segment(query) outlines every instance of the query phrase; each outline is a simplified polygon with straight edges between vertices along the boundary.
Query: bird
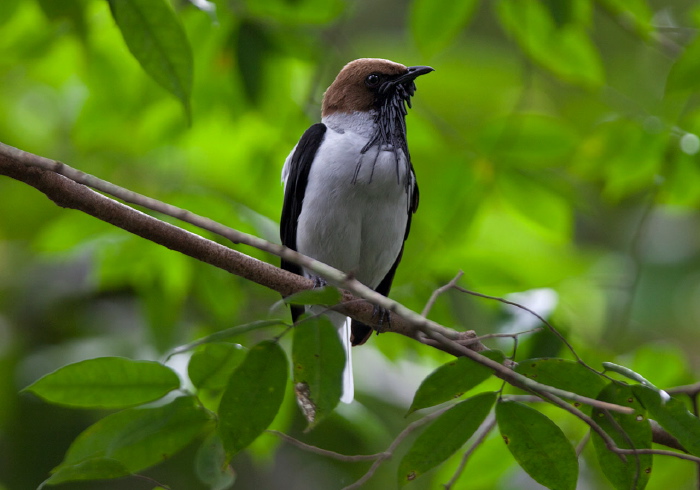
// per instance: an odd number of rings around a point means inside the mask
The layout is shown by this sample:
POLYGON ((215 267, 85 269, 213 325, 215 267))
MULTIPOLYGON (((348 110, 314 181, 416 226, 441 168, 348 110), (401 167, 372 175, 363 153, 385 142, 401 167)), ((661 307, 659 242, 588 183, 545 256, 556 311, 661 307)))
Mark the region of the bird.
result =
MULTIPOLYGON (((384 296, 388 296, 410 230, 412 215, 416 212, 419 201, 419 191, 407 143, 405 117, 416 89, 415 78, 435 70, 428 66, 408 66, 384 59, 362 58, 347 63, 324 93, 322 105, 321 122, 314 124, 306 130, 285 161, 282 172, 284 196, 280 225, 280 237, 283 245, 346 273, 384 296)), ((349 404, 354 397, 350 347, 365 343, 371 335, 372 327, 334 312, 327 312, 337 329, 346 352, 346 360, 341 401, 349 404)), ((316 286, 324 285, 325 281, 292 262, 281 260, 282 269, 313 279, 316 286)), ((292 306, 292 317, 295 322, 303 312, 304 307, 292 306)), ((388 319, 388 312, 374 308, 380 319, 388 319)))

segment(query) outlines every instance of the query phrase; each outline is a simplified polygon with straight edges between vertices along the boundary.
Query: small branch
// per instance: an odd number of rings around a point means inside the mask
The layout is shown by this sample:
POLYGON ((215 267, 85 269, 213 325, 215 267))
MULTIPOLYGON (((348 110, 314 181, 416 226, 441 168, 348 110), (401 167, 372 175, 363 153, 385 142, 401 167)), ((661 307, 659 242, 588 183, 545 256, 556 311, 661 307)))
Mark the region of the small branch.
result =
MULTIPOLYGON (((617 449, 616 443, 614 441, 593 419, 574 406, 570 405, 556 396, 549 393, 541 393, 542 397, 546 399, 575 416, 587 424, 595 432, 602 438, 605 443, 607 448, 611 450, 617 449)), ((625 459, 623 455, 620 455, 623 460, 625 459)), ((632 409, 632 411, 627 413, 633 413, 632 409)))
POLYGON ((610 342, 616 339, 624 339, 630 328, 630 321, 636 295, 639 289, 644 263, 644 257, 641 249, 645 235, 646 235, 655 205, 655 198, 659 191, 658 184, 649 193, 646 197, 647 201, 643 208, 629 245, 628 255, 632 263, 632 270, 623 287, 624 297, 619 305, 617 310, 606 329, 605 336, 610 342))
POLYGON ((560 341, 566 345, 570 352, 574 355, 578 362, 582 362, 580 358, 573 348, 563 335, 556 329, 543 317, 533 310, 523 305, 507 300, 504 298, 488 295, 465 289, 464 287, 455 286, 455 289, 466 294, 486 299, 494 300, 502 303, 511 306, 521 309, 533 315, 545 325, 560 341))
MULTIPOLYGON (((516 372, 503 365, 454 342, 444 336, 439 332, 427 329, 423 332, 436 341, 442 344, 451 346, 456 352, 492 369, 498 377, 512 385, 539 394, 548 394, 568 399, 576 402, 583 403, 604 410, 609 410, 627 414, 635 412, 629 407, 625 407, 597 400, 570 392, 539 383, 516 372)), ((582 412, 581 415, 585 416, 582 412)))
MULTIPOLYGON (((451 340, 465 347, 469 347, 475 344, 479 344, 481 341, 496 338, 512 338, 517 339, 519 336, 527 334, 541 331, 542 327, 536 327, 536 328, 514 333, 498 333, 486 334, 476 337, 473 331, 461 332, 465 334, 464 338, 452 339, 451 340)), ((442 349, 442 345, 438 342, 427 338, 420 341, 427 345, 429 345, 438 349, 442 349)), ((507 364, 509 368, 512 367, 516 364, 512 361, 512 366, 507 364)), ((476 351, 481 352, 481 349, 476 351)))
MULTIPOLYGON (((629 435, 615 419, 609 411, 604 411, 605 416, 609 423, 610 423, 626 444, 635 451, 634 456, 635 470, 634 479, 633 477, 631 488, 636 489, 639 478, 641 474, 641 464, 640 459, 636 450, 634 442, 629 435)), ((617 449, 622 449, 614 445, 614 447, 609 447, 608 449, 612 450, 624 458, 624 453, 617 452, 617 449)))
POLYGON ((517 395, 514 394, 510 395, 505 395, 501 396, 501 400, 506 401, 515 401, 523 403, 545 403, 546 401, 541 398, 535 395, 517 395))
POLYGON ((434 305, 439 296, 444 293, 455 287, 457 283, 464 273, 463 271, 459 271, 457 274, 450 282, 434 291, 426 304, 421 314, 423 317, 427 317, 430 311, 434 305))
POLYGON ((510 333, 496 333, 486 334, 478 336, 473 339, 475 341, 480 341, 495 338, 514 338, 514 339, 526 334, 535 333, 542 331, 542 327, 538 327, 518 332, 510 333))
POLYGON ((535 311, 525 306, 505 299, 500 297, 492 296, 468 290, 459 286, 455 286, 455 289, 466 294, 474 296, 497 301, 523 310, 531 314, 541 321, 567 348, 575 358, 577 362, 587 369, 596 374, 603 376, 605 375, 586 363, 577 353, 573 347, 563 335, 550 323, 535 311))
POLYGON ((255 330, 272 326, 284 326, 290 329, 291 325, 279 320, 260 320, 231 327, 227 329, 221 330, 192 342, 178 346, 167 352, 164 358, 164 363, 174 356, 193 349, 204 344, 223 340, 255 330))
POLYGON ((575 451, 577 458, 580 457, 585 447, 589 441, 591 436, 591 431, 587 431, 584 436, 581 440, 576 447, 575 451))
POLYGON ((680 453, 673 451, 666 450, 648 449, 625 449, 617 447, 609 448, 610 450, 619 454, 649 454, 656 455, 669 456, 694 462, 700 464, 700 457, 695 456, 688 454, 680 453))
POLYGON ((154 488, 156 488, 166 490, 171 490, 171 487, 165 484, 161 483, 154 479, 145 475, 139 474, 133 474, 132 476, 137 479, 143 480, 151 485, 155 485, 154 488))
POLYGON ((437 418, 452 407, 452 405, 425 416, 424 417, 409 424, 392 442, 385 452, 379 454, 379 456, 366 473, 358 480, 354 483, 341 489, 343 490, 354 490, 362 487, 374 474, 382 463, 386 460, 392 457, 397 447, 415 430, 429 422, 437 418))
POLYGON ((327 450, 307 444, 279 431, 273 430, 266 430, 265 432, 275 435, 289 443, 299 448, 309 452, 341 461, 346 462, 354 462, 373 461, 385 455, 387 453, 379 453, 371 455, 344 455, 333 451, 327 450))
POLYGON ((680 386, 667 389, 665 391, 670 394, 684 394, 692 398, 697 397, 700 393, 700 382, 698 382, 693 384, 680 386))
POLYGON ((491 417, 483 426, 483 429, 477 438, 464 454, 457 469, 451 479, 445 484, 443 486, 445 490, 450 490, 457 481, 463 472, 470 457, 478 447, 484 442, 486 438, 496 425, 496 421, 495 417, 491 417))

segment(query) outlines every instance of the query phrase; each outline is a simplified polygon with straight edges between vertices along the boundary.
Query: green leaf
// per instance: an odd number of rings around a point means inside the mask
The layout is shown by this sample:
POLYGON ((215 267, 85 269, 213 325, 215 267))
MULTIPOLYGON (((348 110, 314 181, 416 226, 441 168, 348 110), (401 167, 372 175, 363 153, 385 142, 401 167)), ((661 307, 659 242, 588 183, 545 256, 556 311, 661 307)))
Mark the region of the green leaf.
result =
POLYGON ((552 18, 559 27, 571 23, 582 23, 589 26, 591 18, 593 3, 588 0, 569 0, 565 1, 557 0, 543 0, 543 3, 548 10, 552 18))
POLYGON ((666 89, 668 92, 679 91, 698 91, 698 80, 700 77, 700 38, 696 37, 694 41, 689 45, 685 49, 678 60, 674 63, 669 74, 666 89))
POLYGON ((246 357, 231 376, 219 406, 219 431, 227 454, 231 456, 252 443, 269 425, 276 415, 283 400, 287 377, 287 359, 281 347, 275 341, 263 341, 250 349, 246 357))
MULTIPOLYGON (((632 408, 636 411, 631 414, 622 414, 609 411, 609 415, 598 409, 593 409, 593 417, 600 427, 606 431, 620 448, 632 448, 639 449, 651 447, 652 439, 652 431, 644 409, 634 395, 632 389, 629 385, 614 382, 608 384, 596 399, 632 408)), ((647 454, 631 455, 626 455, 627 462, 623 462, 618 455, 608 450, 603 439, 593 432, 592 440, 602 470, 606 477, 617 490, 641 490, 646 486, 652 469, 652 455, 647 454)))
MULTIPOLYGON (((558 358, 544 358, 540 359, 530 359, 519 362, 515 369, 516 372, 543 384, 591 398, 595 398, 606 385, 606 380, 601 376, 593 372, 577 362, 558 358)), ((580 403, 574 402, 573 405, 578 407, 590 414, 590 407, 586 405, 582 407, 580 403)))
POLYGON ((341 300, 342 295, 337 288, 329 286, 304 290, 284 298, 284 302, 288 304, 301 305, 335 305, 341 300))
POLYGON ((67 406, 85 408, 123 408, 153 401, 180 387, 180 381, 176 373, 166 366, 154 361, 140 361, 117 357, 104 357, 83 361, 65 366, 41 378, 23 390, 32 392, 49 402, 67 406))
POLYGON ((568 126, 564 119, 540 114, 513 114, 506 117, 498 118, 484 125, 477 138, 477 143, 483 152, 498 158, 499 162, 507 163, 511 162, 516 165, 525 165, 529 168, 536 166, 548 167, 554 163, 568 160, 569 156, 577 150, 578 138, 574 130, 568 126))
POLYGON ((79 35, 84 42, 87 34, 85 14, 85 2, 81 0, 64 0, 60 1, 44 0, 39 0, 38 3, 47 18, 55 22, 62 21, 68 21, 79 35))
POLYGON ((485 419, 496 400, 496 393, 490 392, 480 394, 459 403, 445 412, 429 425, 423 433, 418 437, 400 463, 398 471, 398 477, 399 485, 403 485, 415 479, 443 462, 458 450, 473 434, 485 419))
POLYGON ((228 465, 225 451, 220 437, 218 433, 214 432, 207 437, 198 450, 195 460, 195 467, 198 479, 206 484, 210 490, 224 490, 230 488, 235 481, 235 475, 231 467, 228 465))
POLYGON ((130 475, 132 473, 120 462, 112 459, 97 457, 88 459, 76 464, 67 466, 62 465, 55 469, 55 472, 43 483, 51 485, 72 481, 96 480, 118 478, 130 475))
POLYGON ((114 18, 130 51, 147 73, 164 88, 181 101, 189 123, 191 119, 190 97, 193 77, 193 57, 191 48, 184 29, 167 0, 108 0, 114 18))
POLYGON ((546 186, 527 175, 514 172, 502 172, 498 177, 496 183, 504 202, 508 205, 514 214, 525 220, 528 225, 539 232, 558 240, 566 239, 571 236, 572 222, 573 221, 571 207, 564 196, 550 191, 546 186))
MULTIPOLYGON (((7 0, 0 3, 0 26, 2 26, 8 22, 12 18, 21 2, 21 0, 7 0)), ((40 2, 43 4, 44 2, 40 2)))
MULTIPOLYGON (((461 396, 488 378, 493 373, 490 369, 465 357, 460 357, 443 365, 436 369, 424 379, 415 394, 407 415, 420 409, 436 405, 461 396)), ((487 351, 480 353, 489 359, 499 362, 503 362, 504 356, 500 351, 487 351)))
POLYGON ((496 7, 502 25, 515 39, 524 51, 536 62, 566 81, 588 87, 600 87, 604 81, 602 64, 595 46, 587 34, 584 23, 568 23, 557 26, 554 20, 543 4, 536 0, 501 0, 496 7))
POLYGON ((467 26, 478 4, 478 0, 453 1, 449 0, 413 0, 410 16, 411 28, 416 44, 424 52, 430 54, 436 53, 447 46, 463 28, 467 26))
POLYGON ((246 354, 246 349, 239 344, 221 342, 205 344, 201 349, 194 353, 190 359, 188 366, 188 375, 194 386, 200 389, 217 390, 222 389, 227 385, 229 377, 234 370, 242 361, 246 354))
POLYGON ((275 47, 269 35, 267 27, 264 23, 244 21, 239 25, 235 54, 237 61, 237 66, 243 88, 249 100, 254 104, 260 104, 261 98, 265 93, 266 64, 270 58, 275 56, 275 47))
POLYGON ((340 15, 344 9, 344 2, 340 0, 296 0, 292 2, 288 0, 268 0, 264 1, 254 0, 245 0, 246 14, 256 17, 259 17, 268 22, 272 19, 285 23, 300 24, 319 24, 329 22, 340 15))
POLYGON ((634 29, 637 33, 647 39, 654 30, 652 23, 654 12, 650 7, 647 0, 599 0, 598 2, 613 14, 616 18, 620 19, 619 22, 629 28, 634 29))
POLYGON ((82 432, 70 446, 63 461, 54 471, 56 480, 48 479, 52 484, 61 481, 101 478, 111 478, 122 475, 118 472, 134 473, 168 458, 193 440, 211 420, 207 412, 200 408, 194 397, 179 397, 169 404, 153 408, 137 408, 129 409, 107 416, 82 432))
POLYGON ((578 476, 578 462, 574 449, 560 428, 547 417, 538 411, 519 402, 508 401, 498 403, 496 407, 496 418, 501 434, 511 453, 522 468, 537 482, 549 488, 556 489, 575 489, 578 476))
POLYGON ((295 389, 299 403, 309 424, 309 428, 315 425, 332 411, 338 403, 342 392, 342 378, 346 356, 337 331, 328 318, 321 316, 306 321, 297 325, 294 330, 292 357, 295 389))
POLYGON ((602 178, 605 185, 604 193, 606 197, 619 198, 623 196, 645 191, 652 187, 661 169, 661 163, 668 148, 669 133, 667 131, 649 132, 639 122, 626 119, 617 119, 600 123, 589 136, 573 159, 575 170, 593 178, 602 178))
POLYGON ((635 396, 648 411, 650 416, 679 441, 688 452, 696 456, 700 456, 700 419, 688 411, 683 402, 674 397, 663 399, 661 393, 645 386, 637 385, 632 388, 635 396))

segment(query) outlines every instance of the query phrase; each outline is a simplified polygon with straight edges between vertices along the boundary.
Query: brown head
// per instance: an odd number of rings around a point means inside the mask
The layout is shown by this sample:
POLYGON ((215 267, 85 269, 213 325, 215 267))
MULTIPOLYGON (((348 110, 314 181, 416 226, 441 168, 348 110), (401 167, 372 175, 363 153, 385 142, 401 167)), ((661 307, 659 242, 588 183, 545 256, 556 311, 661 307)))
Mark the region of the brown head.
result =
POLYGON ((348 63, 339 73, 324 95, 322 111, 322 116, 327 116, 336 112, 352 113, 357 111, 363 112, 378 108, 382 100, 392 95, 398 85, 413 86, 413 80, 420 75, 433 71, 431 67, 421 66, 408 67, 385 59, 361 58, 348 63))

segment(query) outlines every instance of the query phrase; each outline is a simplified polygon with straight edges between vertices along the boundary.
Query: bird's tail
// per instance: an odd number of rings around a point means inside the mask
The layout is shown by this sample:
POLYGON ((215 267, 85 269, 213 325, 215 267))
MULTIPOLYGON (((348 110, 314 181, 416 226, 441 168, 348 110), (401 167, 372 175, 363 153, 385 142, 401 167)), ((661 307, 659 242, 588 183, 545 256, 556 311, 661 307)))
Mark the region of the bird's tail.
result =
POLYGON ((351 346, 351 319, 334 312, 328 313, 333 324, 336 328, 340 337, 346 356, 346 364, 343 373, 343 389, 340 401, 344 403, 351 403, 354 399, 354 382, 352 366, 351 346))

